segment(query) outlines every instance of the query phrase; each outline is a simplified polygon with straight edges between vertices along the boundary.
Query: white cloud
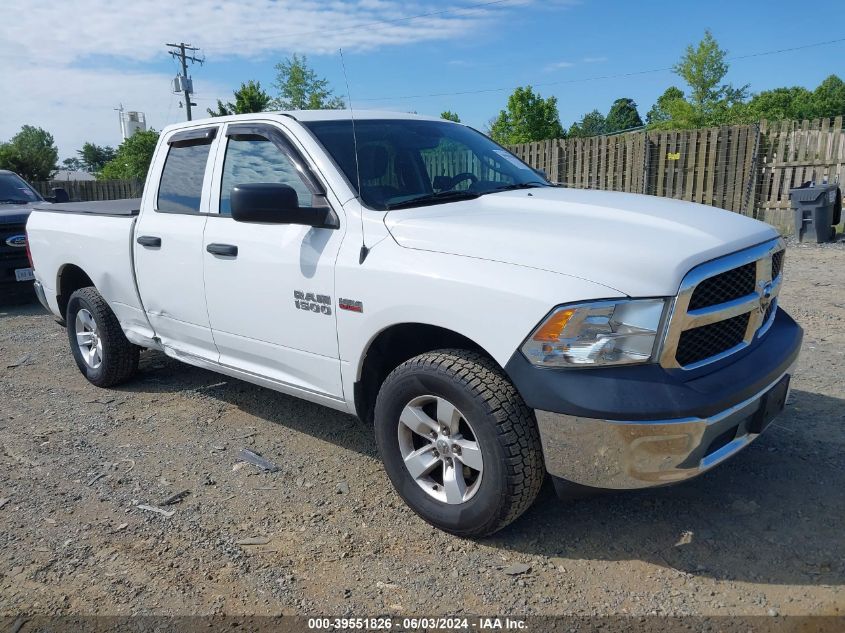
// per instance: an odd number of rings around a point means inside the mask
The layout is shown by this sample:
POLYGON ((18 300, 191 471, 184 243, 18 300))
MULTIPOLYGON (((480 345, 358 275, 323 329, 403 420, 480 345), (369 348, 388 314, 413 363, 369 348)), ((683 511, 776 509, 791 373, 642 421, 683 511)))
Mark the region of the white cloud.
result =
MULTIPOLYGON (((144 0, 123 3, 112 0, 67 0, 61 4, 61 14, 71 20, 66 24, 56 21, 56 4, 40 0, 15 13, 13 27, 6 23, 0 30, 0 83, 8 88, 0 104, 0 141, 8 139, 25 123, 38 125, 54 133, 62 157, 70 156, 86 141, 116 145, 120 141, 117 114, 112 110, 122 101, 128 109, 145 112, 148 125, 158 129, 185 116, 177 106, 179 97, 170 92, 171 71, 147 71, 152 63, 161 62, 166 53, 165 42, 184 41, 198 46, 211 62, 224 59, 257 59, 294 51, 309 54, 334 54, 339 47, 349 51, 366 51, 427 41, 459 39, 498 22, 530 3, 541 7, 569 5, 571 0, 514 0, 472 8, 482 0, 467 0, 463 7, 396 0, 198 0, 177 5, 171 0, 144 0), (414 20, 407 17, 428 14, 414 20)), ((203 73, 195 73, 198 108, 203 116, 216 97, 229 97, 232 88, 202 80, 203 73)))
MULTIPOLYGON (((6 140, 15 134, 24 123, 42 127, 53 134, 60 151, 60 157, 76 156, 75 151, 86 141, 115 146, 121 142, 118 114, 113 110, 121 100, 128 109, 145 112, 148 127, 160 130, 166 125, 184 119, 184 111, 178 108, 179 96, 170 92, 171 75, 155 73, 124 73, 113 70, 91 70, 71 68, 6 68, 2 70, 1 82, 5 86, 15 86, 15 98, 4 98, 0 104, 0 141, 6 140)), ((195 78, 195 90, 211 94, 224 94, 227 89, 195 78)), ((213 104, 202 101, 196 110, 200 110, 200 116, 206 116, 205 107, 213 104)))
POLYGON ((545 68, 546 71, 551 71, 563 69, 568 68, 575 66, 575 63, 567 61, 559 61, 546 65, 545 68))
POLYGON ((440 13, 428 3, 406 3, 395 0, 336 0, 331 2, 286 0, 201 0, 175 5, 172 0, 149 0, 138 2, 115 2, 111 0, 69 0, 61 5, 62 15, 74 16, 72 28, 56 28, 35 38, 32 33, 43 33, 44 24, 56 24, 55 3, 39 2, 16 13, 14 28, 6 28, 0 44, 0 57, 32 60, 37 63, 71 62, 108 55, 144 62, 161 57, 164 43, 178 38, 199 46, 209 56, 254 57, 280 50, 320 54, 334 52, 340 47, 351 50, 371 50, 381 46, 447 39, 462 35, 502 13, 504 9, 496 5, 440 13), (432 14, 411 21, 404 18, 421 14, 432 14))

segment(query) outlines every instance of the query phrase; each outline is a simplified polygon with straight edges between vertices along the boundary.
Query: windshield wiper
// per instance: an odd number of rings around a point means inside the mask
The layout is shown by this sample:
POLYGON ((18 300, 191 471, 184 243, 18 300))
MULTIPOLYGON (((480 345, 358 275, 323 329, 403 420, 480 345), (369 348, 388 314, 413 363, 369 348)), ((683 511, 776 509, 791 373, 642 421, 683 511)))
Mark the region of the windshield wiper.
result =
POLYGON ((476 199, 480 194, 475 192, 465 191, 456 191, 450 190, 427 194, 403 201, 387 205, 387 209, 391 210, 416 206, 431 204, 436 204, 464 200, 476 199))
POLYGON ((506 185, 482 192, 482 195, 514 190, 547 187, 555 186, 550 184, 537 181, 531 181, 524 183, 518 183, 506 185))

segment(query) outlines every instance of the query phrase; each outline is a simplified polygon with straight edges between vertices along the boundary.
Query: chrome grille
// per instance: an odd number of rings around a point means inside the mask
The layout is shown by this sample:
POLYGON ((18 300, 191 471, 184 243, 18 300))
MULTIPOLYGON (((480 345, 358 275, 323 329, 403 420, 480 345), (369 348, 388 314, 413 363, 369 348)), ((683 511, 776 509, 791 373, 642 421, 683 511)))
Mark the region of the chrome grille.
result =
POLYGON ((749 345, 756 336, 762 336, 772 323, 777 306, 777 296, 781 287, 784 252, 784 240, 777 239, 698 266, 686 275, 674 304, 671 318, 663 344, 660 360, 663 367, 693 369, 726 357, 749 345))
POLYGON ((774 253, 772 257, 772 279, 776 279, 780 274, 782 269, 785 251, 781 250, 781 251, 774 253))
POLYGON ((690 300, 689 310, 694 310, 715 305, 736 299, 750 294, 754 292, 756 281, 756 262, 750 263, 706 279, 697 286, 690 300))
POLYGON ((732 318, 682 332, 680 338, 676 355, 677 362, 682 366, 687 366, 705 360, 732 348, 742 343, 748 326, 749 314, 747 313, 732 318))

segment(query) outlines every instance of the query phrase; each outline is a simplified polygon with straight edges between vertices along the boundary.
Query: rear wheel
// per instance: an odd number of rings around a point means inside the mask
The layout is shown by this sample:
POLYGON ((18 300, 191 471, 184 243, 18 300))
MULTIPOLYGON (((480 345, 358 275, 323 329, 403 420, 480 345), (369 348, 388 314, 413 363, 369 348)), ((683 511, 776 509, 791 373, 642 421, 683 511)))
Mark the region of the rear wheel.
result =
POLYGON ((395 488, 410 507, 426 521, 448 532, 464 536, 484 536, 494 533, 517 518, 531 505, 540 489, 545 473, 539 436, 533 413, 525 404, 514 387, 494 362, 482 354, 465 350, 440 350, 415 357, 399 366, 386 379, 378 395, 375 414, 376 438, 386 470, 395 488))
POLYGON ((110 387, 126 381, 136 373, 139 359, 139 348, 127 340, 116 317, 106 302, 94 287, 88 287, 75 291, 69 299, 66 316, 67 329, 71 350, 75 361, 80 370, 91 383, 100 387, 110 387))

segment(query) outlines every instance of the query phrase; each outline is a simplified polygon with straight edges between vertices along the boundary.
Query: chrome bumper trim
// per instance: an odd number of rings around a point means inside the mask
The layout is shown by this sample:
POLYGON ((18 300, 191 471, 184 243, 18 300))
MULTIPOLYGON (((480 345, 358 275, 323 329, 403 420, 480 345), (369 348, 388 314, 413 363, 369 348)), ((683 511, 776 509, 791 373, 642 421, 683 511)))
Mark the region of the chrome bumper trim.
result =
POLYGON ((37 280, 33 282, 33 286, 36 296, 41 304, 48 312, 52 313, 52 311, 47 300, 43 285, 37 280))
POLYGON ((594 488, 609 489, 631 489, 653 487, 686 480, 699 475, 736 454, 760 436, 748 430, 747 425, 760 405, 762 397, 786 375, 793 375, 794 365, 756 395, 708 418, 687 418, 647 421, 621 421, 579 417, 536 410, 546 466, 549 473, 570 482, 594 488), (723 445, 708 451, 712 444, 732 429, 736 430, 735 436, 723 445))

